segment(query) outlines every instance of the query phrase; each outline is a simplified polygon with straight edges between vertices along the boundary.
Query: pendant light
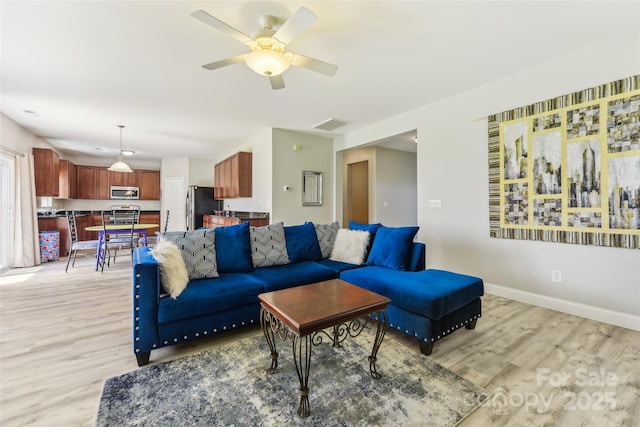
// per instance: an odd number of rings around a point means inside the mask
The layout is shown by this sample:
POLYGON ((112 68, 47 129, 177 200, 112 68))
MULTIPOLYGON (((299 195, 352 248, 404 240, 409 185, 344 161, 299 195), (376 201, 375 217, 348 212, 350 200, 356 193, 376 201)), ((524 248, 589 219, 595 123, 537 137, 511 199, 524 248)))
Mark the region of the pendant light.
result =
POLYGON ((122 154, 122 130, 124 127, 124 125, 117 125, 120 129, 120 141, 119 160, 113 164, 108 169, 109 171, 120 172, 131 173, 134 171, 123 161, 122 154))

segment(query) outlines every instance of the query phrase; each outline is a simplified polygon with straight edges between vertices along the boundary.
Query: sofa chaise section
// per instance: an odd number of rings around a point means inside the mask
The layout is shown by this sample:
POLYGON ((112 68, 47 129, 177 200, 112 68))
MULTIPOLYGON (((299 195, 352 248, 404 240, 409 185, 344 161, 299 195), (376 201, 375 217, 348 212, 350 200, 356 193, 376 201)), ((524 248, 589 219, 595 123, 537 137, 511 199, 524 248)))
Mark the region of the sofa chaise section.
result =
POLYGON ((435 342, 459 328, 463 326, 472 330, 481 314, 481 297, 484 291, 482 279, 475 277, 441 270, 431 269, 416 271, 400 271, 374 266, 369 266, 358 269, 345 271, 340 274, 341 279, 390 298, 391 302, 388 307, 388 316, 390 326, 418 339, 422 354, 430 355, 435 342))

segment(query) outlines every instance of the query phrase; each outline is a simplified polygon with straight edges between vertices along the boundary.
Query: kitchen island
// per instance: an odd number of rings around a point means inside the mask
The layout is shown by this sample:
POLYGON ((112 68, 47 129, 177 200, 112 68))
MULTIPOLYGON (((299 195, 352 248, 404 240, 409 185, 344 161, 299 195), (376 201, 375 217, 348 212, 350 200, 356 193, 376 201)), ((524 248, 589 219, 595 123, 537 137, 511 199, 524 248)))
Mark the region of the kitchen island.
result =
POLYGON ((203 228, 213 228, 221 226, 235 225, 244 222, 249 222, 250 226, 262 226, 269 225, 270 218, 269 217, 269 213, 263 212, 224 211, 223 211, 218 214, 206 215, 203 216, 203 228))

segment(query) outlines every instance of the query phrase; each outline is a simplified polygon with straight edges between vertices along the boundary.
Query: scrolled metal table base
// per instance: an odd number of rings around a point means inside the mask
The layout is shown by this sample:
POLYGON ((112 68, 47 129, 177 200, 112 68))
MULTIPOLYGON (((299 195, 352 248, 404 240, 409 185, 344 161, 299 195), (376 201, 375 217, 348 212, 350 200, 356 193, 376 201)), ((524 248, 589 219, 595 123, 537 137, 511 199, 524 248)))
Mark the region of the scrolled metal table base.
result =
POLYGON ((278 363, 278 353, 276 349, 275 334, 283 340, 291 340, 293 357, 300 385, 300 401, 298 409, 298 415, 303 418, 310 416, 309 392, 308 381, 311 362, 312 347, 319 345, 323 342, 323 336, 329 337, 334 347, 338 346, 349 336, 353 338, 357 337, 368 323, 372 315, 377 316, 377 328, 372 351, 368 358, 371 376, 375 379, 380 379, 382 375, 376 369, 377 354, 385 335, 388 322, 386 311, 379 311, 367 317, 364 322, 360 319, 355 319, 347 323, 340 323, 331 327, 331 334, 324 330, 316 331, 310 334, 299 337, 274 315, 261 306, 260 320, 262 329, 271 353, 271 365, 267 370, 268 375, 275 373, 278 363))

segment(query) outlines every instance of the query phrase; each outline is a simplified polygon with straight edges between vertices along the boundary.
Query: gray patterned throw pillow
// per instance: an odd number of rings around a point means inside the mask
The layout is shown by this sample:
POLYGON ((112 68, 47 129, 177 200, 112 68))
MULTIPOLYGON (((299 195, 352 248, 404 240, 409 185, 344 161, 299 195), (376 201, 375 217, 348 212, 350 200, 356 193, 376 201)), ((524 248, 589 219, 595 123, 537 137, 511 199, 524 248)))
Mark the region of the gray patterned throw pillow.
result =
POLYGON ((337 221, 330 224, 314 224, 315 229, 323 258, 329 258, 331 254, 339 228, 339 224, 337 221))
POLYGON ((289 259, 287 251, 283 223, 279 222, 274 224, 260 227, 250 227, 250 235, 252 256, 252 260, 254 267, 263 267, 287 264, 289 263, 289 259))
POLYGON ((203 229, 199 230, 174 232, 168 232, 161 234, 161 239, 173 242, 181 251, 190 279, 214 278, 219 276, 217 269, 215 246, 215 233, 213 229, 203 229))

